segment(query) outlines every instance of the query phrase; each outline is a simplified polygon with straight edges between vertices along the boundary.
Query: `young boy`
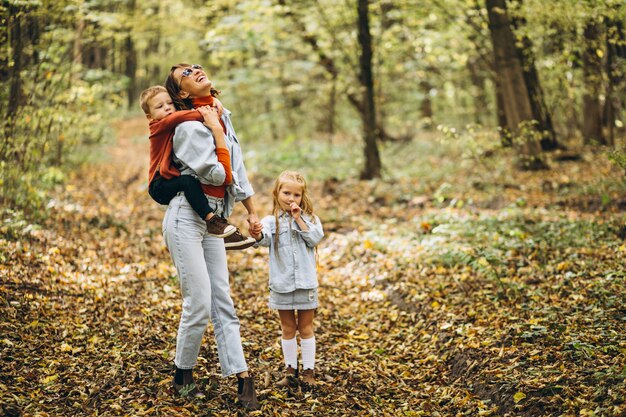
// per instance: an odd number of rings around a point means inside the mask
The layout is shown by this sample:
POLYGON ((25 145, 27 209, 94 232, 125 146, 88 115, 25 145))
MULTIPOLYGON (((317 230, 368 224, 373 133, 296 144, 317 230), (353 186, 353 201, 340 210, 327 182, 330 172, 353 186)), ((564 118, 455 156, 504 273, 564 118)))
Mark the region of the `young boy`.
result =
MULTIPOLYGON (((140 100, 141 107, 149 121, 150 138, 149 194, 157 203, 166 205, 178 193, 182 191, 191 206, 201 218, 205 220, 209 235, 221 238, 236 236, 235 241, 244 237, 236 227, 230 224, 223 218, 214 214, 202 190, 199 180, 189 175, 182 175, 171 163, 174 130, 179 123, 192 120, 201 121, 215 133, 223 133, 217 114, 214 110, 204 109, 177 112, 166 89, 161 86, 153 86, 148 88, 141 93, 140 100)), ((219 161, 230 171, 230 158, 227 152, 220 152, 216 149, 219 161)), ((230 238, 230 249, 243 249, 249 246, 243 242, 239 245, 230 238)))

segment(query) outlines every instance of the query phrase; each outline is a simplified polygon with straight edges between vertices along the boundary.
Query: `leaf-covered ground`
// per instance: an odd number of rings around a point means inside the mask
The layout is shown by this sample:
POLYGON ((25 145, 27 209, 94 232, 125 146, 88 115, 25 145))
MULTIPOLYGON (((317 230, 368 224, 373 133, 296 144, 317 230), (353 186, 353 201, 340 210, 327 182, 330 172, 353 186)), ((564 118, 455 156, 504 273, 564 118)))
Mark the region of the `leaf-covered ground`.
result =
MULTIPOLYGON (((196 374, 209 399, 195 402, 173 396, 170 387, 180 301, 175 272, 159 233, 163 211, 146 196, 146 144, 132 139, 145 133, 144 120, 129 120, 119 125, 120 139, 107 160, 84 168, 48 203, 49 217, 45 224, 31 225, 17 217, 2 219, 0 246, 0 411, 6 416, 223 416, 242 415, 311 416, 626 416, 626 287, 623 175, 596 153, 576 162, 555 162, 551 171, 538 173, 507 172, 505 176, 458 170, 457 176, 425 186, 422 178, 367 182, 327 180, 312 182, 314 201, 328 233, 319 250, 321 286, 317 325, 319 383, 312 391, 288 392, 275 388, 281 365, 279 320, 266 304, 267 258, 264 248, 228 254, 233 296, 241 321, 245 352, 256 379, 262 411, 246 414, 235 404, 235 378, 220 378, 212 334, 207 332, 196 374)), ((252 172, 261 214, 269 213, 271 177, 252 172)), ((451 162, 430 158, 416 163, 437 165, 451 162)), ((243 226, 241 207, 233 219, 243 226)))

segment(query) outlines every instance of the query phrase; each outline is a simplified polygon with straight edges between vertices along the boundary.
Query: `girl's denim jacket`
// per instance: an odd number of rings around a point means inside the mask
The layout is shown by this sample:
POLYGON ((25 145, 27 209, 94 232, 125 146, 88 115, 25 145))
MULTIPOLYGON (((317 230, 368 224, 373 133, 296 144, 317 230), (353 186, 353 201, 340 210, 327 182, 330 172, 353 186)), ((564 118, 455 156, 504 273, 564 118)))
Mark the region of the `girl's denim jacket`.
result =
MULTIPOLYGON (((225 171, 223 166, 219 163, 216 155, 214 138, 210 130, 199 121, 188 121, 180 124, 176 127, 173 139, 173 162, 180 170, 181 174, 194 176, 202 183, 214 185, 223 185, 225 178, 225 171)), ((248 179, 246 170, 243 160, 243 154, 230 117, 231 112, 224 107, 221 118, 227 129, 225 139, 230 155, 233 183, 226 188, 226 193, 224 209, 224 216, 228 217, 231 213, 235 202, 243 200, 255 194, 248 179)))
POLYGON ((256 245, 269 247, 270 260, 269 265, 269 289, 278 293, 288 293, 298 289, 312 289, 318 287, 316 268, 315 248, 324 236, 321 220, 316 215, 314 224, 311 217, 303 214, 302 218, 309 228, 307 232, 300 230, 299 226, 289 214, 282 212, 279 216, 279 227, 276 227, 276 220, 274 216, 265 216, 261 222, 263 226, 262 239, 258 241, 256 245), (278 248, 275 247, 274 235, 279 234, 278 248))

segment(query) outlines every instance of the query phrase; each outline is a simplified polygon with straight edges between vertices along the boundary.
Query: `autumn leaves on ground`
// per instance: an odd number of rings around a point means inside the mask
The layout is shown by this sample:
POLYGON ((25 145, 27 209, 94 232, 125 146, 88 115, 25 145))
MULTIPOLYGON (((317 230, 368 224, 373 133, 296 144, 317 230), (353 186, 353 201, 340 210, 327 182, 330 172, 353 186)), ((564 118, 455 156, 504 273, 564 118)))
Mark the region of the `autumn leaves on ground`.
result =
MULTIPOLYGON (((554 161, 549 172, 525 173, 505 169, 503 175, 479 171, 480 163, 465 172, 462 167, 444 181, 417 176, 392 181, 312 180, 313 198, 328 235, 319 247, 320 299, 317 322, 319 384, 311 391, 292 393, 275 387, 281 365, 278 319, 267 307, 267 249, 229 253, 232 291, 241 322, 245 353, 256 379, 262 410, 251 415, 302 416, 560 416, 620 416, 626 414, 626 311, 623 174, 599 151, 576 161, 554 161)), ((129 120, 118 125, 119 139, 106 158, 81 170, 48 202, 49 220, 37 225, 18 219, 4 219, 0 244, 0 361, 0 408, 6 416, 218 416, 247 415, 235 402, 235 380, 220 378, 215 347, 209 330, 203 346, 196 376, 209 399, 195 402, 171 395, 172 363, 180 303, 175 273, 159 232, 163 211, 147 197, 145 179, 146 149, 143 120, 129 120)), ((258 194, 257 203, 261 215, 269 213, 271 176, 255 171, 250 173, 258 194)), ((425 157, 416 163, 434 167, 452 162, 425 157)), ((243 211, 236 211, 234 221, 243 227, 243 211)))

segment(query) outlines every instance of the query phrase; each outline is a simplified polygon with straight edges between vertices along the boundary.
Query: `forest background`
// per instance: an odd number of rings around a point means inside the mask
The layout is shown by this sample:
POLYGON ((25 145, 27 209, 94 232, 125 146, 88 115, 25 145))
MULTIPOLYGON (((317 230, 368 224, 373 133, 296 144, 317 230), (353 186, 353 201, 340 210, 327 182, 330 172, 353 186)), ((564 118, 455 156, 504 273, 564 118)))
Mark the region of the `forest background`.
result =
POLYGON ((626 414, 625 257, 625 178, 624 101, 626 85, 626 8, 623 1, 526 0, 312 1, 3 0, 0 4, 0 116, 0 279, 1 408, 5 415, 231 415, 238 412, 231 388, 219 381, 210 337, 203 347, 202 382, 213 395, 203 405, 173 398, 167 388, 179 305, 175 272, 160 239, 160 208, 146 196, 147 128, 137 97, 146 86, 162 83, 173 63, 201 63, 222 93, 221 100, 232 111, 262 212, 269 213, 271 180, 284 168, 298 169, 308 177, 327 235, 320 248, 321 306, 318 315, 320 385, 313 392, 287 393, 273 387, 280 368, 276 317, 265 307, 266 255, 261 249, 230 256, 229 262, 249 360, 258 377, 264 413, 276 415, 516 415, 617 416, 626 414))

